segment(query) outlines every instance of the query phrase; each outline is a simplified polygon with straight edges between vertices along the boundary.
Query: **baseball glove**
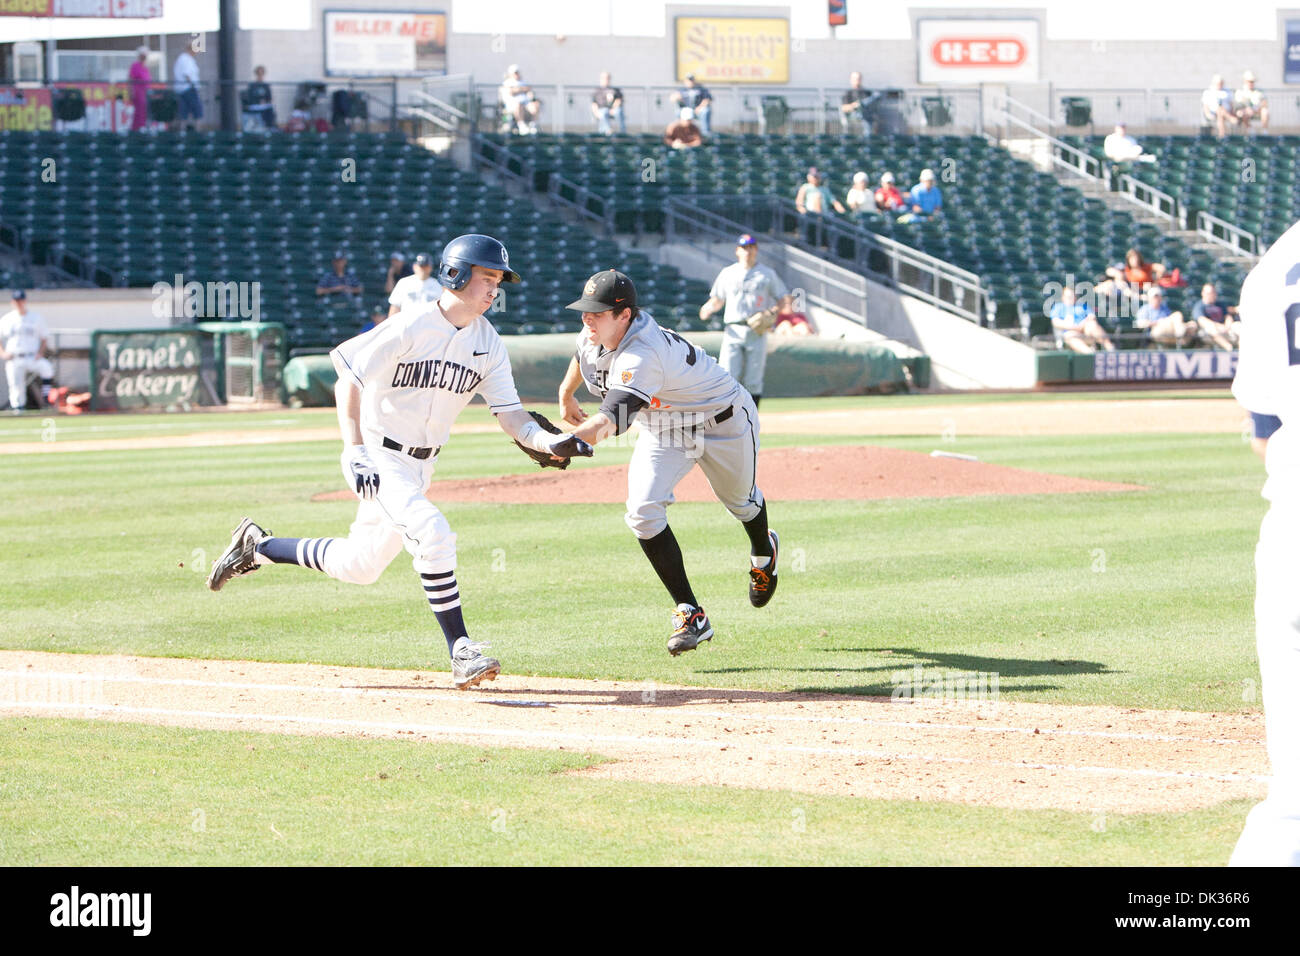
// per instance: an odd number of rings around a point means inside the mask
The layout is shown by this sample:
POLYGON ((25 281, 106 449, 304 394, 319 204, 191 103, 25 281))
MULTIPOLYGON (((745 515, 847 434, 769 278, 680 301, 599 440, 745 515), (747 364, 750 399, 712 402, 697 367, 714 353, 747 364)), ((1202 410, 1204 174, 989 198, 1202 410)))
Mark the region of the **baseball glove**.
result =
POLYGON ((767 332, 773 327, 775 320, 775 315, 773 311, 769 310, 755 313, 745 320, 747 325, 756 333, 761 335, 767 332))
POLYGON ((542 468, 552 467, 563 470, 569 466, 571 458, 575 456, 588 457, 593 456, 593 449, 589 444, 559 429, 544 416, 536 411, 530 411, 529 414, 543 430, 553 435, 565 435, 564 439, 555 443, 549 452, 536 450, 528 447, 516 440, 515 444, 542 468))

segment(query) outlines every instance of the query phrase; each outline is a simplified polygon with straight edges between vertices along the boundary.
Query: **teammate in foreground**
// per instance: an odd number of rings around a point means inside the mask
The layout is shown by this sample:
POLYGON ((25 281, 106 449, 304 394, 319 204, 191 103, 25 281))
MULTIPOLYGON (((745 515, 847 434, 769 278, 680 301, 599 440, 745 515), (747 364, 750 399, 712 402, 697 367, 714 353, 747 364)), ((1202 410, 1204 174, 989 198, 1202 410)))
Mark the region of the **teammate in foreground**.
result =
POLYGON ((593 445, 628 428, 634 417, 641 428, 629 468, 626 520, 676 606, 668 649, 674 657, 712 638, 714 631, 688 580, 680 547, 667 521, 666 507, 674 501, 673 490, 698 461, 719 501, 743 524, 751 543, 749 598, 754 607, 766 606, 777 585, 778 535, 768 529, 766 503, 756 484, 759 420, 751 395, 711 357, 674 332, 662 328, 636 304, 636 290, 627 275, 611 270, 596 274, 586 284, 581 298, 566 307, 583 313, 584 332, 579 334, 577 350, 558 392, 565 421, 577 426, 573 436, 593 445), (573 396, 581 383, 602 400, 600 411, 588 418, 573 396))
POLYGON ((480 234, 453 239, 443 250, 439 278, 444 290, 436 302, 403 310, 372 330, 342 343, 331 353, 338 375, 336 398, 344 449, 341 461, 344 478, 361 501, 347 538, 276 538, 246 517, 235 530, 230 546, 214 564, 207 585, 216 592, 230 579, 268 563, 297 564, 350 583, 372 584, 405 546, 451 653, 454 684, 462 690, 499 675, 501 663, 480 653, 485 646, 468 640, 456 579, 456 536, 441 511, 425 497, 438 453, 448 439, 452 422, 477 392, 483 396, 504 432, 523 444, 561 459, 574 455, 591 455, 590 447, 566 434, 553 435, 543 431, 520 405, 504 345, 485 316, 503 282, 520 282, 500 241, 480 234))
POLYGON ((1273 773, 1266 799, 1251 810, 1229 864, 1235 866, 1300 866, 1300 686, 1300 554, 1300 263, 1300 226, 1298 222, 1279 238, 1248 275, 1240 296, 1241 351, 1232 393, 1253 415, 1256 439, 1267 439, 1265 458, 1267 477, 1262 494, 1271 504, 1263 520, 1256 555, 1257 590, 1255 604, 1257 651, 1260 663, 1267 746, 1273 773), (1269 434, 1279 418, 1282 426, 1269 434))

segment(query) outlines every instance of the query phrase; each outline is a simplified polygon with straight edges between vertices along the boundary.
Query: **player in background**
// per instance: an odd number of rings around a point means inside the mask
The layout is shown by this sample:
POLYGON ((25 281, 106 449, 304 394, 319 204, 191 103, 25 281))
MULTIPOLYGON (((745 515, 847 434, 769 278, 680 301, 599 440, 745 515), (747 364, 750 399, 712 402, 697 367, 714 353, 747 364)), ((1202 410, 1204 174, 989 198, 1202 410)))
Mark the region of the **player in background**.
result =
POLYGON ((25 290, 17 289, 12 292, 13 309, 0 317, 0 361, 6 362, 9 402, 11 414, 21 414, 26 405, 28 373, 35 373, 41 380, 42 401, 48 401, 53 384, 54 367, 47 357, 49 353, 48 332, 43 318, 36 312, 29 309, 25 290))
POLYGON ((271 563, 300 565, 349 583, 372 584, 405 546, 451 655, 455 687, 463 689, 499 675, 501 663, 480 653, 486 645, 469 641, 456 580, 456 538, 443 513, 426 498, 438 453, 447 441, 455 418, 476 394, 483 396, 504 433, 537 450, 563 455, 591 454, 591 448, 565 434, 551 435, 540 428, 520 405, 505 347, 485 316, 503 282, 519 282, 502 243, 486 235, 468 235, 452 240, 443 251, 439 276, 444 291, 435 303, 408 308, 330 352, 338 374, 335 396, 344 448, 341 461, 345 481, 361 501, 347 538, 276 538, 246 517, 236 528, 229 547, 213 565, 207 586, 216 592, 230 579, 271 563))
POLYGON ((1279 238, 1255 266, 1243 284, 1238 310, 1242 324, 1239 362, 1232 393, 1252 415, 1257 449, 1263 447, 1267 477, 1261 494, 1271 504, 1262 522, 1255 558, 1257 581, 1255 608, 1257 652, 1260 666, 1267 745, 1272 771, 1267 798, 1252 809, 1229 863, 1234 866, 1300 866, 1300 692, 1300 554, 1300 226, 1298 222, 1279 238))
POLYGON ((772 597, 777 583, 778 535, 769 529, 765 499, 756 484, 759 419, 751 395, 706 353, 672 331, 661 328, 648 313, 638 308, 635 288, 629 277, 611 269, 594 275, 585 285, 582 297, 566 307, 583 313, 584 332, 578 335, 577 351, 559 388, 559 401, 565 420, 577 426, 573 436, 591 444, 624 432, 635 419, 641 429, 629 467, 626 521, 676 606, 668 649, 674 657, 712 638, 714 631, 689 582, 679 545, 667 520, 667 506, 674 501, 674 489, 698 462, 720 502, 741 522, 750 540, 749 597, 752 606, 764 607, 772 597), (599 412, 588 418, 573 396, 581 383, 602 401, 599 412))
POLYGON ((766 335, 779 313, 791 311, 791 298, 785 285, 770 267, 758 263, 758 242, 752 235, 744 234, 738 238, 735 253, 738 262, 724 268, 715 279, 709 299, 699 310, 699 318, 704 321, 724 306, 724 334, 718 363, 749 391, 757 409, 762 397, 768 343, 766 335))
POLYGON ((389 297, 389 317, 412 305, 421 305, 437 301, 443 291, 438 281, 432 278, 433 264, 432 257, 427 253, 419 253, 414 260, 412 274, 397 281, 389 297))

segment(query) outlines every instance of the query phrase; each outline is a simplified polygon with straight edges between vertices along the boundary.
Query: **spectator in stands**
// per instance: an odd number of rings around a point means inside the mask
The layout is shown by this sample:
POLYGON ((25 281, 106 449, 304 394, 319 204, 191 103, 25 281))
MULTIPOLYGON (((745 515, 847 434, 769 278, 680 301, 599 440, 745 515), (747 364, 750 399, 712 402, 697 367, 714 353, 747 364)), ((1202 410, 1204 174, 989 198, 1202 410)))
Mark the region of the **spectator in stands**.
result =
POLYGON ((265 67, 260 65, 254 68, 254 82, 250 83, 245 93, 245 112, 256 119, 260 119, 262 125, 268 129, 276 129, 277 122, 272 101, 272 92, 270 86, 265 81, 266 71, 265 67))
POLYGON ((1166 275, 1166 267, 1159 263, 1148 263, 1137 249, 1131 248, 1126 252, 1124 261, 1107 268, 1106 273, 1108 278, 1097 285, 1096 292, 1101 295, 1111 296, 1117 293, 1139 299, 1146 294, 1147 289, 1166 275))
POLYGON ((902 193, 896 188, 893 172, 886 172, 881 176, 880 187, 875 191, 874 198, 876 208, 882 211, 903 211, 906 207, 906 200, 902 193))
POLYGON ((315 293, 319 296, 341 293, 352 295, 360 295, 363 289, 354 271, 347 267, 348 258, 346 252, 340 248, 333 253, 331 268, 322 274, 315 293))
POLYGON ((500 89, 500 98, 506 118, 507 131, 528 135, 534 135, 538 132, 537 121, 541 106, 531 87, 522 81, 521 73, 517 64, 512 64, 507 67, 500 89))
POLYGON ((1261 130, 1268 131, 1269 112, 1268 101, 1262 92, 1255 87, 1256 77, 1253 71, 1247 70, 1243 75, 1243 85, 1234 93, 1233 106, 1234 114, 1245 130, 1249 131, 1253 122, 1258 119, 1261 130))
POLYGON ((611 74, 607 71, 600 74, 599 85, 593 93, 591 108, 597 123, 598 132, 604 135, 613 135, 612 120, 618 122, 618 132, 623 134, 627 133, 623 104, 623 95, 620 88, 611 86, 611 74))
POLYGON ((806 218, 805 239, 814 246, 822 246, 826 244, 826 235, 821 223, 822 217, 833 208, 837 212, 844 214, 847 210, 833 195, 815 166, 808 170, 805 182, 799 186, 795 199, 796 210, 806 218))
POLYGON ((177 58, 173 67, 174 91, 178 99, 178 123, 183 124, 190 129, 194 129, 197 122, 204 116, 199 92, 200 74, 198 65, 188 48, 184 48, 177 58))
POLYGON ((876 206, 866 173, 859 171, 853 176, 853 184, 846 195, 845 204, 851 214, 859 214, 876 211, 876 206))
POLYGON ((927 167, 921 171, 919 182, 912 189, 904 199, 908 211, 899 218, 899 222, 911 222, 927 220, 941 213, 942 203, 942 193, 937 185, 934 172, 927 167))
POLYGON ((390 254, 390 261, 385 275, 384 290, 386 295, 391 295, 398 281, 412 274, 412 267, 407 263, 405 255, 399 249, 390 254))
POLYGON ((839 109, 842 128, 847 131, 852 121, 861 121, 863 134, 869 136, 872 130, 871 117, 869 112, 871 104, 877 99, 877 95, 871 90, 862 87, 862 74, 854 70, 850 75, 850 87, 843 95, 839 109))
POLYGON ((405 308, 415 305, 423 305, 437 301, 443 290, 439 282, 432 278, 434 261, 430 253, 422 252, 416 255, 412 273, 399 281, 394 287, 389 295, 389 315, 393 315, 405 308))
POLYGON ((137 48, 137 60, 131 65, 128 74, 133 112, 131 127, 132 131, 144 128, 148 122, 148 90, 152 77, 146 62, 151 49, 146 45, 142 45, 137 48))
POLYGON ((369 319, 363 325, 359 332, 363 334, 371 330, 381 323, 391 314, 385 310, 384 306, 381 304, 375 306, 369 319))
POLYGON ((1217 136, 1221 138, 1227 135, 1227 124, 1237 125, 1239 121, 1234 112, 1233 94, 1224 88, 1224 77, 1218 73, 1212 77, 1210 87, 1202 94, 1202 114, 1204 123, 1215 126, 1217 136))
POLYGON ((681 110, 679 119, 668 125, 665 130, 664 140, 667 145, 674 149, 694 148, 703 144, 702 133, 699 126, 694 122, 694 112, 690 107, 686 107, 681 110))
POLYGON ((1058 348, 1064 347, 1080 353, 1093 353, 1098 345, 1107 351, 1113 351, 1115 347, 1094 312, 1090 303, 1077 301, 1076 291, 1067 285, 1061 292, 1059 300, 1052 305, 1049 313, 1058 348))
POLYGON ((1172 312, 1164 300, 1164 291, 1158 286, 1152 286, 1147 293, 1148 302, 1138 310, 1134 323, 1135 328, 1146 331, 1151 341, 1161 345, 1179 347, 1191 346, 1195 341, 1199 332, 1197 322, 1185 320, 1181 312, 1172 312))
POLYGON ((685 78, 685 86, 680 90, 672 94, 671 99, 681 109, 689 108, 693 110, 695 118, 699 119, 703 135, 711 135, 711 110, 712 98, 708 89, 696 83, 695 74, 688 74, 685 78))
POLYGON ((1240 330, 1236 307, 1223 305, 1218 302, 1217 290, 1213 283, 1206 283, 1201 290, 1201 299, 1193 306, 1192 317, 1203 335, 1220 348, 1229 351, 1233 350, 1239 343, 1240 330))
POLYGON ((1103 145, 1103 150, 1106 157, 1118 166, 1135 162, 1152 163, 1156 162, 1156 156, 1146 152, 1134 138, 1128 135, 1126 124, 1118 121, 1112 133, 1105 138, 1103 145))
POLYGON ((808 316, 800 312, 787 311, 779 313, 772 330, 777 335, 802 336, 813 336, 817 334, 808 316))

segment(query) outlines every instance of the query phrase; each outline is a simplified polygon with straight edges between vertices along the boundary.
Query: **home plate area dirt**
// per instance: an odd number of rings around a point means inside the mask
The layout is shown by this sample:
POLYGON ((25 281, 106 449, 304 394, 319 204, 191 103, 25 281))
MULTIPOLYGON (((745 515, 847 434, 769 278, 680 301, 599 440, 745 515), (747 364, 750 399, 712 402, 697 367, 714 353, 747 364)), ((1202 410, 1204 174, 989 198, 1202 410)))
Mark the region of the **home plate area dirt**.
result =
POLYGON ((1232 799, 1262 797, 1267 770, 1262 716, 983 701, 869 698, 840 695, 711 689, 509 675, 478 688, 458 693, 445 672, 379 670, 331 666, 0 651, 0 715, 66 716, 175 726, 570 750, 614 758, 578 774, 668 784, 705 784, 899 800, 941 801, 1008 808, 1123 813, 1190 810, 1232 799))
MULTIPOLYGON (((759 451, 758 484, 770 500, 861 500, 885 498, 1066 493, 1139 490, 1139 486, 1068 477, 884 447, 846 446, 784 447, 759 451)), ((551 469, 528 474, 448 481, 434 480, 428 496, 437 503, 449 501, 518 504, 615 503, 626 500, 628 466, 606 466, 559 471, 551 469)), ((675 489, 676 501, 715 501, 702 471, 696 467, 675 489)), ((313 496, 316 501, 354 499, 353 493, 347 489, 313 496)))

